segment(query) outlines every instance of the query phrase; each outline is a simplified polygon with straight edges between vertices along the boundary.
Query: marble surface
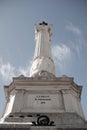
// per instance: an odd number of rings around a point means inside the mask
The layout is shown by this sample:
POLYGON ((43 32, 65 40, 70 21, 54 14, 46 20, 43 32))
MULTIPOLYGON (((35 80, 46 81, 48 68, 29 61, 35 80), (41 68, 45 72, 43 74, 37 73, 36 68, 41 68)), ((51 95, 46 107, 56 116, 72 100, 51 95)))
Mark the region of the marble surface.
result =
POLYGON ((55 67, 52 57, 51 53, 51 49, 50 42, 52 33, 51 30, 51 25, 47 24, 49 25, 40 24, 42 25, 36 25, 35 28, 35 40, 36 44, 34 56, 33 62, 30 70, 30 77, 33 77, 37 74, 42 71, 46 71, 54 75, 55 75, 55 67))

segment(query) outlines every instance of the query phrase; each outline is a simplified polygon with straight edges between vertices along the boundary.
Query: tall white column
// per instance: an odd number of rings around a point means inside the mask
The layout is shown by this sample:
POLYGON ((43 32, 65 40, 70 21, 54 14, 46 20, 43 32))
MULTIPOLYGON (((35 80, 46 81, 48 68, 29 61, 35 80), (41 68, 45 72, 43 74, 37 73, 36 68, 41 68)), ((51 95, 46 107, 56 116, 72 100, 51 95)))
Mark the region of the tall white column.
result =
POLYGON ((51 34, 51 25, 48 24, 44 22, 41 23, 37 25, 35 25, 35 40, 36 44, 34 58, 30 71, 30 77, 33 77, 39 75, 40 75, 43 71, 45 76, 49 74, 54 75, 55 75, 55 68, 51 53, 51 49, 50 44, 52 32, 51 34))

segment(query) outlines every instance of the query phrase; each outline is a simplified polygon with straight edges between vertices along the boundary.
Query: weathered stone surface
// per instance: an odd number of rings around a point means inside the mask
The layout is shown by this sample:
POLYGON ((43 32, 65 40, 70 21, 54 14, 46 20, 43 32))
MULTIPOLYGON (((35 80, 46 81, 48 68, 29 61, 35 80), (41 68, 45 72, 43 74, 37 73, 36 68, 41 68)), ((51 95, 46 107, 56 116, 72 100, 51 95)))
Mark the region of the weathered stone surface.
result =
MULTIPOLYGON (((36 122, 36 125, 38 125, 37 122, 38 117, 43 116, 47 116, 49 118, 50 122, 55 122, 53 124, 54 126, 67 125, 74 125, 72 124, 76 125, 74 124, 81 125, 82 125, 86 123, 86 121, 75 113, 66 113, 68 112, 60 113, 24 113, 20 112, 22 113, 13 113, 8 116, 5 120, 4 122, 14 122, 12 123, 16 122, 14 123, 18 122, 16 123, 20 122, 18 123, 22 122, 20 123, 26 123, 24 122, 29 123, 33 125, 35 125, 31 122, 36 122)), ((50 125, 49 123, 48 125, 50 125)))
POLYGON ((51 75, 55 75, 55 68, 51 53, 50 42, 52 33, 51 32, 51 25, 47 24, 37 24, 39 25, 35 25, 35 38, 36 44, 34 57, 32 65, 30 71, 30 77, 36 77, 36 74, 38 77, 39 73, 40 73, 44 71, 49 73, 51 78, 51 75))
MULTIPOLYGON (((53 113, 66 113, 64 112, 71 113, 75 113, 80 116, 84 119, 84 117, 80 103, 81 86, 76 85, 73 80, 73 78, 67 77, 62 77, 50 79, 45 79, 29 78, 21 76, 22 77, 14 78, 14 79, 12 83, 8 87, 7 86, 5 91, 6 95, 7 102, 5 111, 2 119, 3 121, 8 118, 8 116, 12 114, 15 115, 15 113, 53 113)), ((21 122, 21 118, 17 119, 19 118, 15 118, 15 120, 20 120, 21 122)))

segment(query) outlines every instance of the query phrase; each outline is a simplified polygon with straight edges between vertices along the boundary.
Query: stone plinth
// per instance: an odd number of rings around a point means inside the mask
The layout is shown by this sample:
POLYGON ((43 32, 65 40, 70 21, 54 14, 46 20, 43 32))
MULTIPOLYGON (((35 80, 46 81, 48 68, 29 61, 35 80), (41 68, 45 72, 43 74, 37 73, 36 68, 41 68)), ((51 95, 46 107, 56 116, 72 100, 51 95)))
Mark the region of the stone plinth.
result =
POLYGON ((32 124, 33 121, 37 126, 37 118, 41 117, 42 115, 41 120, 46 120, 48 117, 50 121, 48 122, 49 126, 51 124, 56 126, 63 125, 68 125, 68 124, 72 125, 72 121, 75 124, 84 124, 84 120, 85 121, 81 106, 80 101, 80 99, 82 87, 77 85, 73 80, 73 78, 69 77, 53 77, 49 78, 48 76, 48 79, 43 76, 32 78, 25 77, 23 76, 19 76, 21 77, 13 78, 13 82, 8 86, 5 86, 5 93, 7 102, 3 116, 1 120, 3 123, 6 122, 20 122, 24 123, 24 122, 32 124))

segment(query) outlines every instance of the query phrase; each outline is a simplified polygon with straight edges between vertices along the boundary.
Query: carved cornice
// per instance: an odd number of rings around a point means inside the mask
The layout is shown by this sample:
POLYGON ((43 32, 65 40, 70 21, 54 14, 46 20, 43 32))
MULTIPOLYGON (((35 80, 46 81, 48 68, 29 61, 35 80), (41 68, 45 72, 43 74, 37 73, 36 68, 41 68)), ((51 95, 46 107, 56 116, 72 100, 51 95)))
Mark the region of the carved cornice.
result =
POLYGON ((46 72, 42 72, 37 75, 39 76, 33 77, 26 77, 22 75, 18 77, 13 78, 13 81, 10 85, 6 86, 5 87, 5 95, 8 95, 8 93, 15 89, 17 86, 20 86, 20 89, 23 89, 22 85, 23 86, 27 86, 25 87, 32 86, 49 86, 49 90, 50 90, 50 86, 53 86, 54 91, 56 87, 57 88, 58 88, 62 90, 63 89, 62 87, 66 86, 65 90, 66 89, 69 88, 76 92, 77 94, 78 92, 79 97, 80 97, 82 89, 82 86, 78 86, 75 82, 74 84, 73 78, 69 77, 54 77, 56 76, 49 74, 51 73, 46 72))

